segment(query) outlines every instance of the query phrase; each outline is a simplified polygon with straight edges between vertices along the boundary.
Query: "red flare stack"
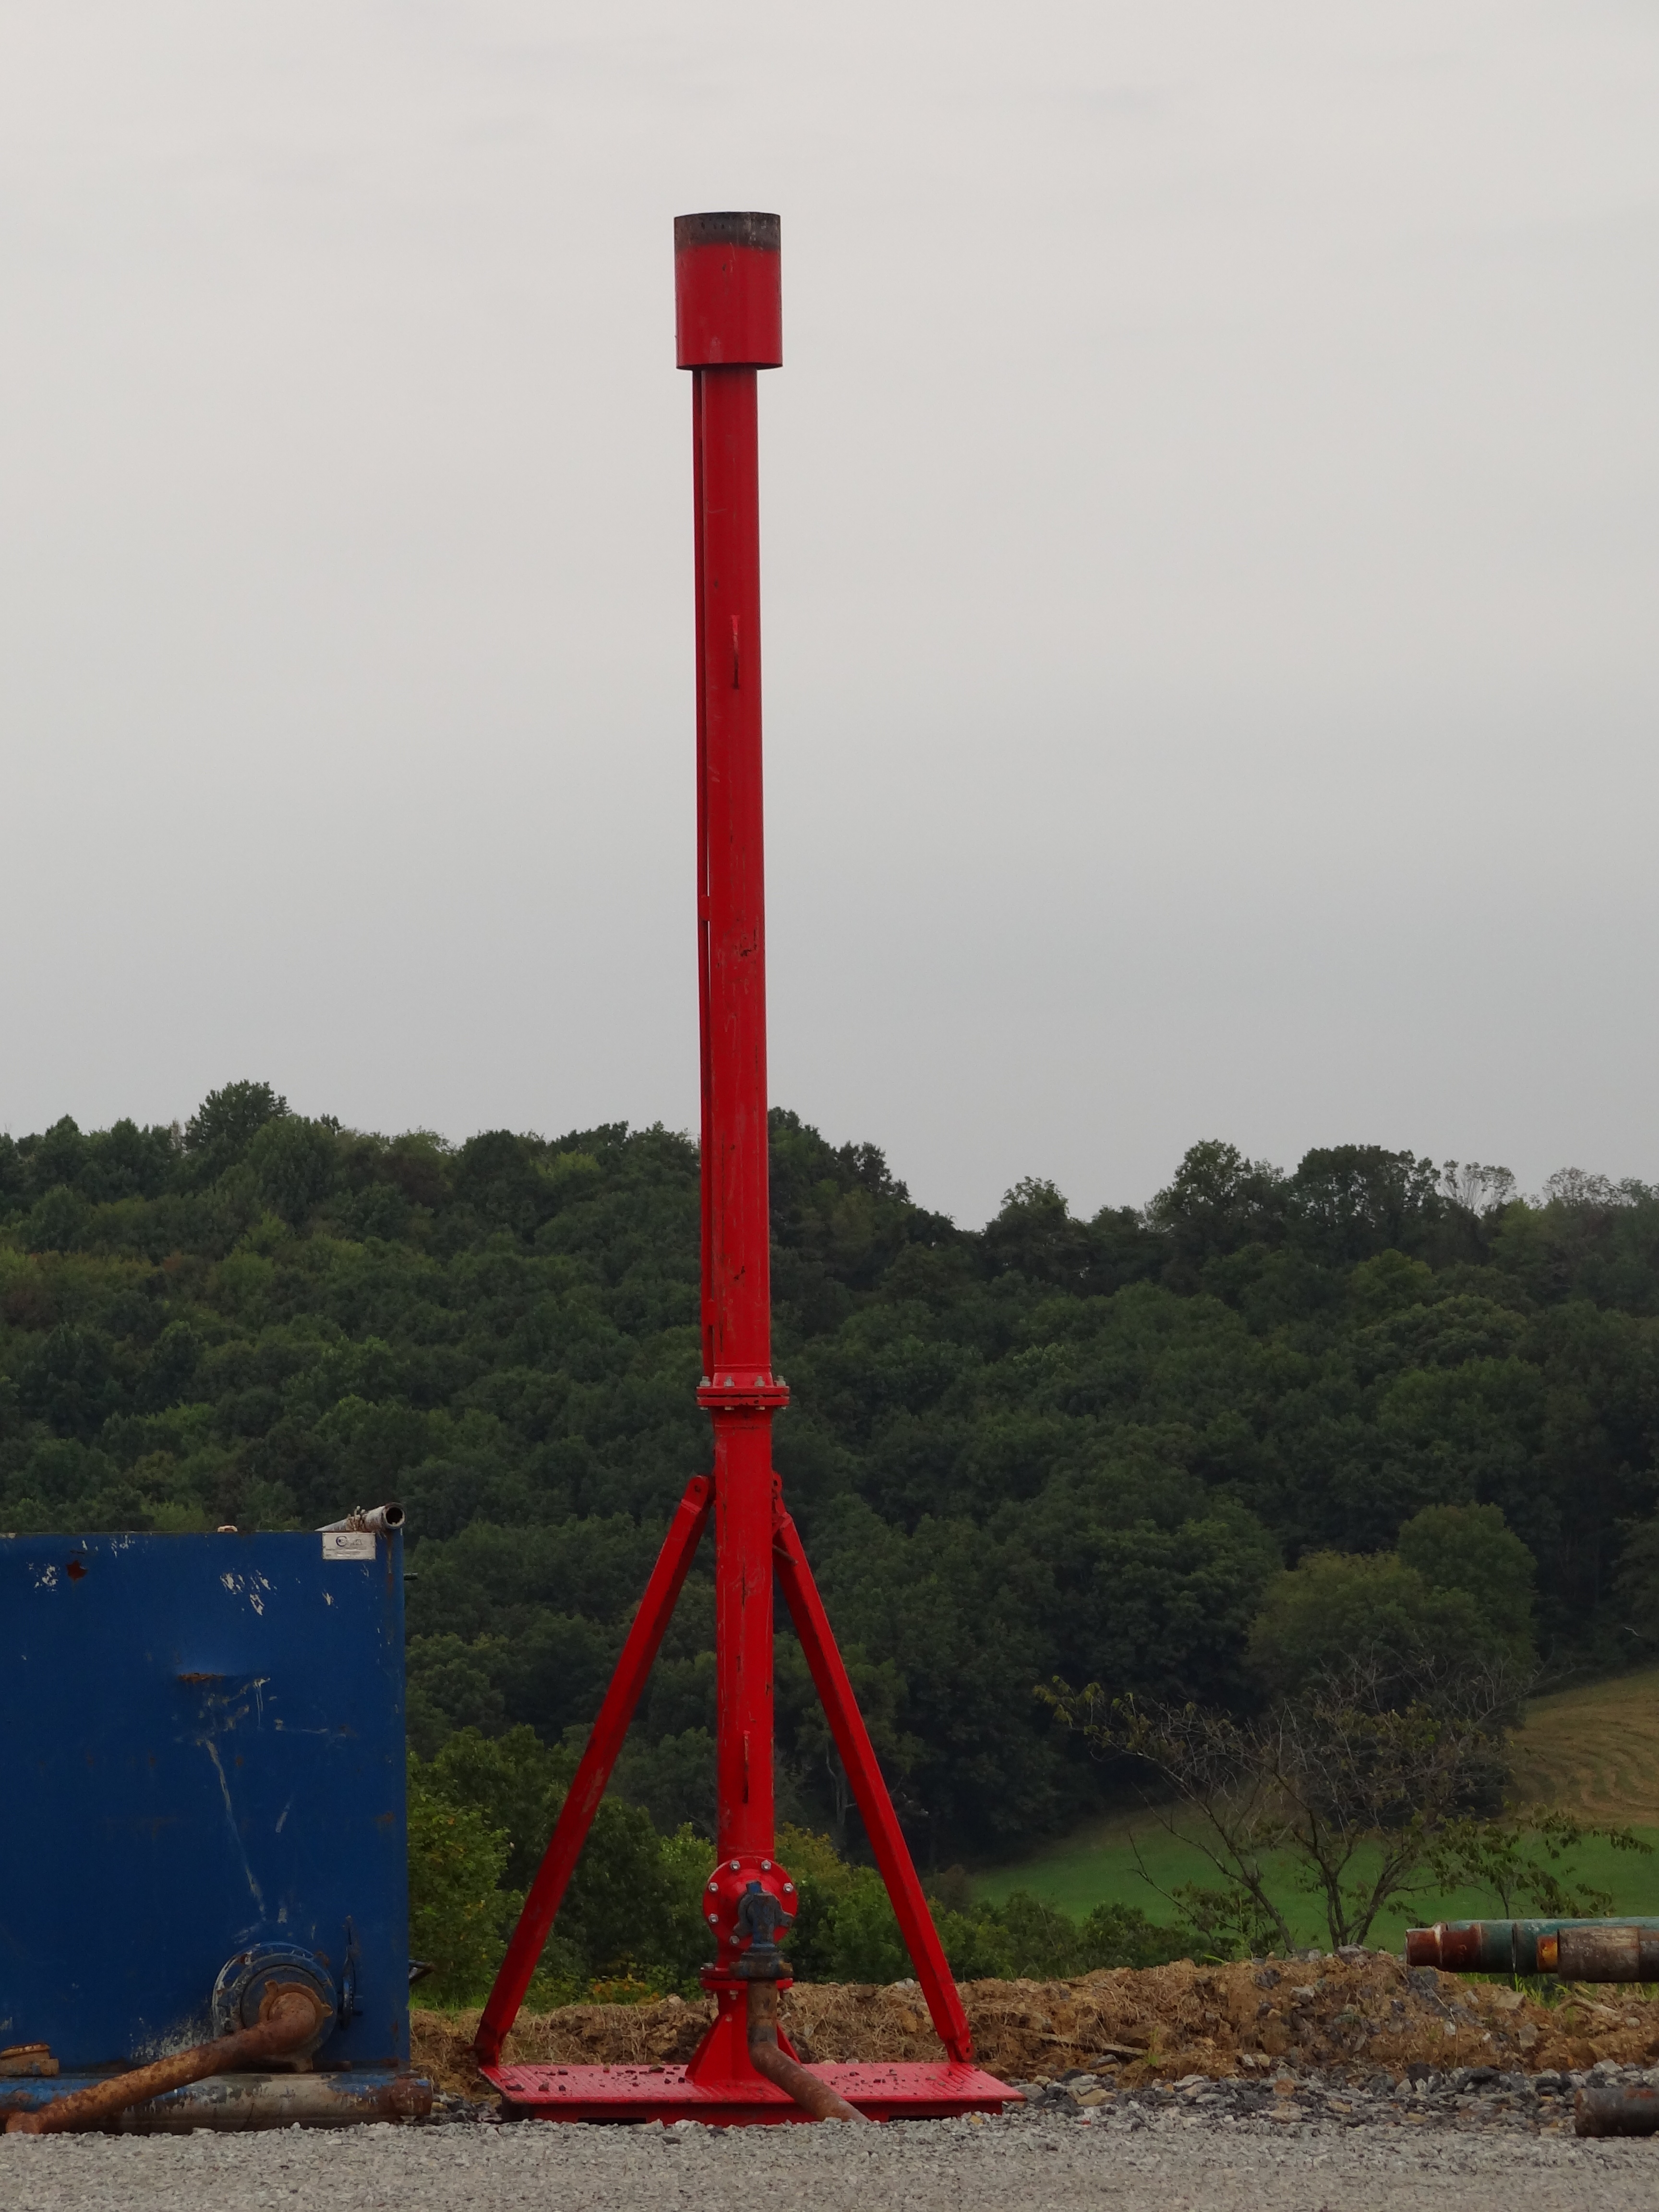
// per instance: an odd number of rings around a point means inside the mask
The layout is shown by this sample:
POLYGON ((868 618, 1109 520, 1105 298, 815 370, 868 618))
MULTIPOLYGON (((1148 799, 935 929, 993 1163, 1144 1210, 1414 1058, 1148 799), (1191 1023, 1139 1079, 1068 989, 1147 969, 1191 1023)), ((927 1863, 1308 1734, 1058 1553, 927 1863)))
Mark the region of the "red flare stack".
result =
POLYGON ((875 2119, 1000 2111, 1017 2094, 973 2066, 969 2027, 771 1459, 771 1423, 789 1394, 771 1369, 764 942, 757 372, 781 365, 780 222, 771 214, 720 213, 680 217, 675 226, 678 362, 692 372, 697 706, 697 911, 702 1056, 702 1382, 697 1395, 714 1426, 714 1473, 688 1484, 484 2011, 475 2044, 482 2070, 516 2115, 552 2119, 693 2118, 720 2124, 808 2120, 846 2100, 840 2116, 875 2119), (716 1534, 717 1846, 703 1898, 714 1958, 701 1978, 718 2004, 714 2021, 686 2067, 503 2065, 501 2047, 517 2014, 710 1513, 716 1534), (774 1849, 774 1583, 782 1589, 945 2056, 935 2063, 799 2066, 776 2021, 775 1991, 790 1984, 784 1942, 797 1898, 774 1849))

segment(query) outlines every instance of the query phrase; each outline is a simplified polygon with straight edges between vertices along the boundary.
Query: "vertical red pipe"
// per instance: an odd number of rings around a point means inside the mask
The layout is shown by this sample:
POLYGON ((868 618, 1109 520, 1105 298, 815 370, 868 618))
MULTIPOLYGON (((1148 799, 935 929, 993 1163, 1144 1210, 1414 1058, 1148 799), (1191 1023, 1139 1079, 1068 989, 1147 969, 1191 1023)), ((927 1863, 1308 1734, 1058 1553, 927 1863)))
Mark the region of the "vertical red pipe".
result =
POLYGON ((702 1133, 709 1202, 704 1222, 704 1358, 710 1382, 744 1386, 770 1380, 761 691, 756 371, 730 367, 696 371, 693 394, 700 576, 699 666, 702 767, 700 921, 706 984, 702 1133))
POLYGON ((678 359, 693 375, 698 745, 698 904, 702 1057, 703 1403, 714 1424, 716 1548, 717 1849, 721 1861, 769 1856, 774 1847, 772 1418, 787 1395, 771 1373, 767 1123, 757 370, 781 363, 778 222, 770 215, 719 214, 682 217, 675 223, 678 359))

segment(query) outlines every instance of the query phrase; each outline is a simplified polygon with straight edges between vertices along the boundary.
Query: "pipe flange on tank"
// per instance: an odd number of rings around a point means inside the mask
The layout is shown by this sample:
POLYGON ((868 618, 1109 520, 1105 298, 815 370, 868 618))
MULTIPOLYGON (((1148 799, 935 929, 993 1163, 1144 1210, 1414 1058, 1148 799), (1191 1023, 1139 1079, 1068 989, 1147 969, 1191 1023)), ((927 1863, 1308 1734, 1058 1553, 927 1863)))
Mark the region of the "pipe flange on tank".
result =
POLYGON ((318 2002, 318 2021, 313 2036, 279 2063, 303 2069, 332 2030, 338 2016, 339 1996, 329 1968, 316 1954, 299 1946, 269 1943, 256 1946, 228 1960, 216 1980, 211 2005, 215 2035, 222 2036, 258 2025, 267 1993, 280 1986, 299 1984, 313 1993, 318 2002))

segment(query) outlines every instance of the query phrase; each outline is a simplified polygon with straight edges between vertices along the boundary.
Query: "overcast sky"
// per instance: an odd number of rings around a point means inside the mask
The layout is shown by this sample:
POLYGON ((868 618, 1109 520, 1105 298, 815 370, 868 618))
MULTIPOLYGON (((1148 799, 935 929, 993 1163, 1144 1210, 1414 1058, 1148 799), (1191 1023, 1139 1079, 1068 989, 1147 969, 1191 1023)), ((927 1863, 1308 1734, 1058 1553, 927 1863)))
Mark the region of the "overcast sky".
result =
POLYGON ((1650 0, 1002 0, 565 4, 552 0, 0 0, 0 682, 4 902, 0 1126, 180 1117, 226 1079, 268 1079, 299 1109, 380 1129, 696 1121, 689 380, 672 367, 672 217, 705 208, 781 213, 787 366, 762 381, 774 1094, 837 1139, 874 1139, 921 1201, 977 1222, 1018 1176, 1052 1176, 1080 1210, 1145 1199, 1205 1135, 1291 1165, 1308 1146, 1356 1139, 1510 1165, 1528 1188, 1565 1163, 1659 1180, 1655 606, 1659 604, 1659 15, 1650 0))

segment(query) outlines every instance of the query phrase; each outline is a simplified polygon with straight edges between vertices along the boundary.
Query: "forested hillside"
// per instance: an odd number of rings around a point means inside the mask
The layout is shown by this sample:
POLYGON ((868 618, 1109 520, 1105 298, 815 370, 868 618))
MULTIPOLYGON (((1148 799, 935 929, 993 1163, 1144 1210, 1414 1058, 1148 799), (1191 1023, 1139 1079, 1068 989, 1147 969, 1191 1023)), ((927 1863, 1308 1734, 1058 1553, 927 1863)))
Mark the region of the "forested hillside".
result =
MULTIPOLYGON (((1195 1147, 1148 1208, 1076 1219, 1052 1186, 1021 1183, 985 1230, 969 1232, 915 1206, 873 1146, 832 1147, 790 1113, 773 1115, 777 1361, 794 1395, 778 1431, 778 1461, 921 1858, 1012 1851, 1092 1802, 1100 1782, 1032 1694, 1050 1676, 1234 1705, 1257 1696, 1244 1642, 1273 1576, 1311 1551, 1382 1552, 1426 1505, 1495 1504, 1536 1560, 1536 1636, 1547 1660, 1606 1664, 1651 1651, 1659 1394, 1659 1192, 1570 1173, 1528 1202, 1499 1170, 1446 1168, 1368 1146, 1314 1152, 1287 1176, 1216 1143, 1195 1147)), ((709 1454, 697 1407, 696 1147, 663 1129, 386 1139, 294 1115, 261 1084, 216 1092, 182 1131, 132 1125, 0 1140, 0 1525, 10 1529, 307 1526, 392 1495, 410 1508, 411 1733, 428 1755, 453 1729, 530 1724, 550 1742, 589 1719, 674 1498, 709 1454)), ((709 1817, 713 1611, 704 1558, 648 1694, 622 1784, 664 1824, 709 1817)), ((784 1812, 843 1836, 846 1810, 800 1658, 786 1635, 779 1668, 784 1812)), ((1422 1522, 1406 1574, 1436 1572, 1422 1522)))

